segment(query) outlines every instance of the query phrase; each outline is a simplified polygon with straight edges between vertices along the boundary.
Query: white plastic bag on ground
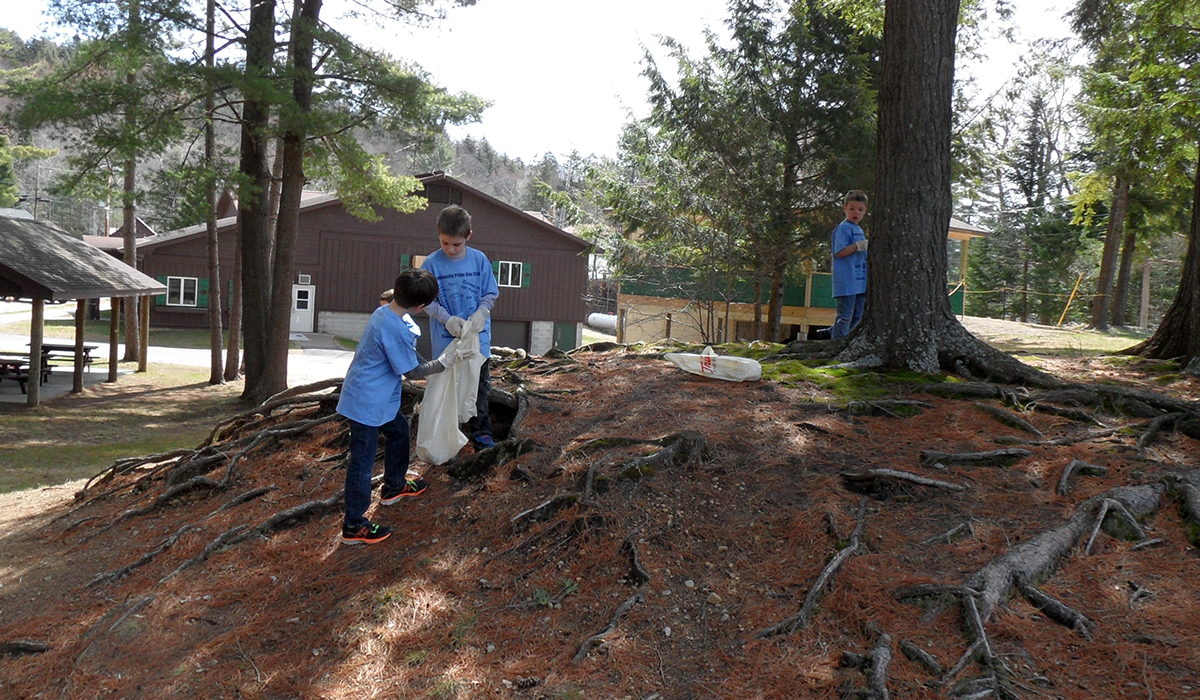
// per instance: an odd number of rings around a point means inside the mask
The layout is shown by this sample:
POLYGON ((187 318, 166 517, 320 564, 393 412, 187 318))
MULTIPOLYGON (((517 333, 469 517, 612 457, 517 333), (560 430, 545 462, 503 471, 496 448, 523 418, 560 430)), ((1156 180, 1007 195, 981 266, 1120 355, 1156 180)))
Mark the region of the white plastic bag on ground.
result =
POLYGON ((688 353, 666 353, 663 357, 678 367, 694 374, 731 381, 756 381, 762 378, 762 369, 759 361, 749 358, 718 355, 707 345, 700 354, 688 353))
POLYGON ((459 358, 465 355, 469 359, 461 359, 442 372, 427 377, 424 397, 421 403, 416 442, 416 455, 428 464, 441 465, 454 457, 469 440, 459 429, 460 424, 475 416, 479 373, 485 359, 480 355, 478 334, 469 334, 461 340, 458 351, 459 358))

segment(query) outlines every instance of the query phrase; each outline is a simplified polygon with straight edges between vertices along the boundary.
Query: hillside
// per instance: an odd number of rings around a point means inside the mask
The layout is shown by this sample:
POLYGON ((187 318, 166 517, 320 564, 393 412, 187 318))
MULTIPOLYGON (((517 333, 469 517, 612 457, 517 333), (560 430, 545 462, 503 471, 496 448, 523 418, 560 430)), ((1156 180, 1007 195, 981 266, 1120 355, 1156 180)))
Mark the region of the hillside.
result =
POLYGON ((725 383, 683 373, 655 355, 618 348, 501 364, 496 384, 527 403, 524 413, 493 403, 502 425, 517 421, 518 434, 498 466, 465 452, 451 468, 420 465, 432 488, 421 498, 374 514, 398 533, 380 546, 337 545, 344 432, 322 387, 290 404, 224 424, 215 433, 220 456, 174 455, 122 465, 69 502, 9 524, 0 543, 1 696, 15 698, 745 698, 850 697, 883 679, 894 698, 974 697, 1200 698, 1197 529, 1200 456, 1199 382, 1173 373, 1170 365, 1096 356, 1039 360, 1043 368, 1086 387, 1038 396, 965 382, 908 384, 899 379, 771 361, 763 382, 725 383), (989 576, 1037 547, 1067 554, 1019 592, 989 576), (210 479, 168 498, 169 486, 210 479), (1122 510, 1139 520, 1145 537, 1135 535, 1122 510), (1005 449, 987 462, 967 454, 1005 449))

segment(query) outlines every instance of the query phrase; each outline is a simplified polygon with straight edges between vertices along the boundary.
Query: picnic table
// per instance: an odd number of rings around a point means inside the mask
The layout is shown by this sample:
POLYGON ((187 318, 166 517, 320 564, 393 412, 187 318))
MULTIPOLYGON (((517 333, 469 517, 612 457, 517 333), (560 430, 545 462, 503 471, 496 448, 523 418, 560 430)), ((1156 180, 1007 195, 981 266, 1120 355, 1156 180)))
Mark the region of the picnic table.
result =
MULTIPOLYGON (((50 343, 42 342, 42 348, 43 366, 49 367, 48 360, 56 358, 71 359, 73 363, 76 358, 76 347, 74 343, 50 343)), ((99 347, 99 345, 85 343, 82 347, 82 357, 84 366, 89 372, 92 361, 91 352, 99 347)))
MULTIPOLYGON (((26 384, 28 380, 29 366, 28 355, 13 355, 11 356, 0 356, 0 380, 9 379, 17 382, 23 395, 27 393, 26 384)), ((43 364, 41 371, 41 379, 39 383, 43 384, 48 380, 51 370, 49 365, 43 364)))

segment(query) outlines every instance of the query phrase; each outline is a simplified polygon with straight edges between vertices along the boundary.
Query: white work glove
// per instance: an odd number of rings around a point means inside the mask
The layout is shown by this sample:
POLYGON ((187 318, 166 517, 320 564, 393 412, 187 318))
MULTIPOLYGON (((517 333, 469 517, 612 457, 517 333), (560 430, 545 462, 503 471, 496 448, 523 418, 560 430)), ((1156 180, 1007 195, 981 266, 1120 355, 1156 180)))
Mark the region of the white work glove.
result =
POLYGON ((480 333, 485 327, 490 314, 489 310, 483 307, 479 307, 469 318, 463 329, 463 333, 480 333))
POLYGON ((866 251, 868 248, 868 240, 864 238, 859 240, 854 243, 858 251, 866 251))
POLYGON ((461 337, 464 326, 466 322, 463 318, 455 316, 451 316, 444 325, 451 334, 456 337, 461 337))
POLYGON ((442 365, 444 369, 448 369, 454 365, 459 359, 459 351, 460 340, 454 338, 447 346, 438 358, 438 362, 442 365))

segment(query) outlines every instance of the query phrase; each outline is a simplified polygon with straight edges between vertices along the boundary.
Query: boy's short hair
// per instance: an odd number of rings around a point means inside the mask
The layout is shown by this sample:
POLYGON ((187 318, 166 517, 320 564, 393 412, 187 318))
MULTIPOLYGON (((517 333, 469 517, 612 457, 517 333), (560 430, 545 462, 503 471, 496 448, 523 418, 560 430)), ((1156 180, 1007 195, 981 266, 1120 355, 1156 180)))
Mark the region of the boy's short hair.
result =
POLYGON ((427 305, 436 299, 439 291, 437 280, 430 271, 422 269, 405 269, 395 280, 393 290, 395 300, 402 308, 414 308, 427 305))
POLYGON ((394 289, 387 289, 382 292, 379 297, 379 302, 386 302, 390 303, 394 297, 394 289))
POLYGON ((437 232, 458 238, 467 238, 472 232, 471 216, 467 210, 460 206, 451 205, 441 210, 437 220, 437 232))
POLYGON ((852 190, 847 192, 844 198, 843 206, 851 202, 861 202, 865 204, 868 203, 868 198, 866 193, 861 190, 852 190))

